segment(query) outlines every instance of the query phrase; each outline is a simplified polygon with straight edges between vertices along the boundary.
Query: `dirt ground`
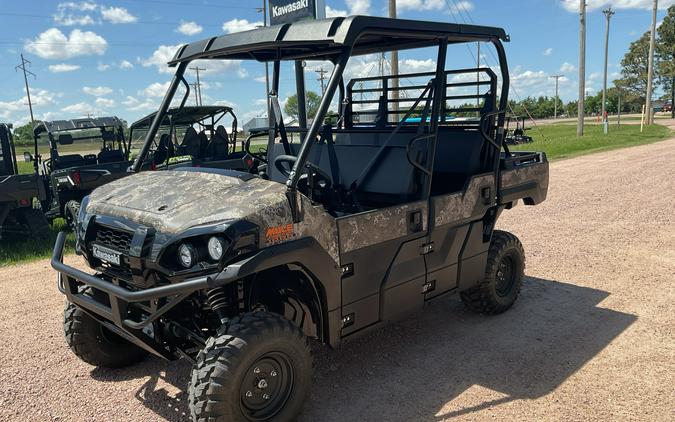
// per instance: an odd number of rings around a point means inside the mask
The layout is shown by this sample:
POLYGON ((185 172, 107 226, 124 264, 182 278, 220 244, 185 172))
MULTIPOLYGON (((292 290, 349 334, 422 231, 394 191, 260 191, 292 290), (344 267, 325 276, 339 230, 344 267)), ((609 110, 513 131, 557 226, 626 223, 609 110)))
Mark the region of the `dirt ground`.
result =
MULTIPOLYGON (((520 236, 527 253, 527 276, 520 298, 513 309, 498 317, 482 317, 467 312, 454 295, 438 300, 413 317, 334 351, 322 351, 319 356, 314 388, 301 420, 308 421, 575 420, 675 420, 675 139, 654 144, 576 158, 552 164, 549 199, 539 207, 520 206, 505 212, 499 226, 520 236)), ((154 358, 132 368, 116 371, 96 369, 77 360, 66 348, 61 329, 63 298, 56 290, 55 277, 45 261, 0 269, 0 420, 7 421, 140 421, 187 421, 186 387, 190 368, 185 362, 166 363, 154 358)), ((66 258, 71 264, 78 261, 76 257, 66 258)))

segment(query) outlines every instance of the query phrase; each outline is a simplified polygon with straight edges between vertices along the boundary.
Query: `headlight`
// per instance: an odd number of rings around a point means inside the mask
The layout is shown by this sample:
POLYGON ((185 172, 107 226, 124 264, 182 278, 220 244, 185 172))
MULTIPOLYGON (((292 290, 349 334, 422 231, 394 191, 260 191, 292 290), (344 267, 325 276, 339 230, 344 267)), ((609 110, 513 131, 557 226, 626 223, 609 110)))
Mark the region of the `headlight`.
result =
POLYGON ((197 253, 194 247, 190 244, 184 243, 179 246, 178 251, 178 257, 181 264, 184 268, 190 268, 196 263, 197 259, 197 253))
POLYGON ((211 258, 216 261, 220 260, 222 258, 225 248, 225 242, 222 238, 214 236, 209 239, 208 244, 208 253, 211 258))

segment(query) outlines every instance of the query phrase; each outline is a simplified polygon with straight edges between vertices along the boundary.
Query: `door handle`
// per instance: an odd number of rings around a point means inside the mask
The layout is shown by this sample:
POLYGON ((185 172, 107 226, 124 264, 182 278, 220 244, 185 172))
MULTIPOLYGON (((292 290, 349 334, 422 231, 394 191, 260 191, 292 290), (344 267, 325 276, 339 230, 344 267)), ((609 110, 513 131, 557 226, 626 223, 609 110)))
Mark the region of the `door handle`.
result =
POLYGON ((421 210, 414 210, 409 212, 408 213, 407 217, 408 223, 408 233, 415 233, 419 232, 423 230, 423 223, 422 214, 421 210))

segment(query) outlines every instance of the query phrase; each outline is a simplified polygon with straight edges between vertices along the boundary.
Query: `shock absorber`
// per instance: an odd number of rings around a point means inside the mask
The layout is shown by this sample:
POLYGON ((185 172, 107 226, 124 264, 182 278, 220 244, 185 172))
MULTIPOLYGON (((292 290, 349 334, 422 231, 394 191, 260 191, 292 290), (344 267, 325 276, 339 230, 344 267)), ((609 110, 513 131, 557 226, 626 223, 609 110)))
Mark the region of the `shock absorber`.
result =
POLYGON ((219 318, 222 324, 228 321, 228 311, 231 307, 231 302, 229 297, 224 287, 218 287, 207 291, 207 300, 211 308, 216 314, 219 318))

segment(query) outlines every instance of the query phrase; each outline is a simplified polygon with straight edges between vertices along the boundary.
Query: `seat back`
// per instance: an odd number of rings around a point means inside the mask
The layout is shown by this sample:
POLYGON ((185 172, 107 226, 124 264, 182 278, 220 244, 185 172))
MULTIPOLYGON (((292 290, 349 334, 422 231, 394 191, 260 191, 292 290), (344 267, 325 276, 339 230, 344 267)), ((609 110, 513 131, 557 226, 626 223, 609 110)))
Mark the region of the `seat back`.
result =
POLYGON ((107 163, 120 162, 125 160, 124 151, 115 149, 117 150, 104 150, 98 153, 98 163, 101 164, 107 163))
POLYGON ((205 151, 205 157, 212 160, 227 159, 229 154, 228 145, 228 135, 226 130, 223 125, 219 125, 216 129, 214 134, 205 151))
POLYGON ((52 167, 54 169, 64 169, 72 167, 81 166, 85 165, 85 161, 82 155, 76 154, 71 154, 69 155, 61 155, 57 157, 53 160, 52 167))
POLYGON ((478 129, 471 129, 456 127, 441 127, 439 129, 434 164, 432 183, 432 195, 461 191, 470 177, 480 172, 481 166, 480 156, 484 140, 478 129))
POLYGON ((194 157, 199 157, 201 152, 201 140, 199 135, 193 127, 189 127, 186 131, 183 139, 180 145, 181 149, 181 154, 190 155, 194 157))

